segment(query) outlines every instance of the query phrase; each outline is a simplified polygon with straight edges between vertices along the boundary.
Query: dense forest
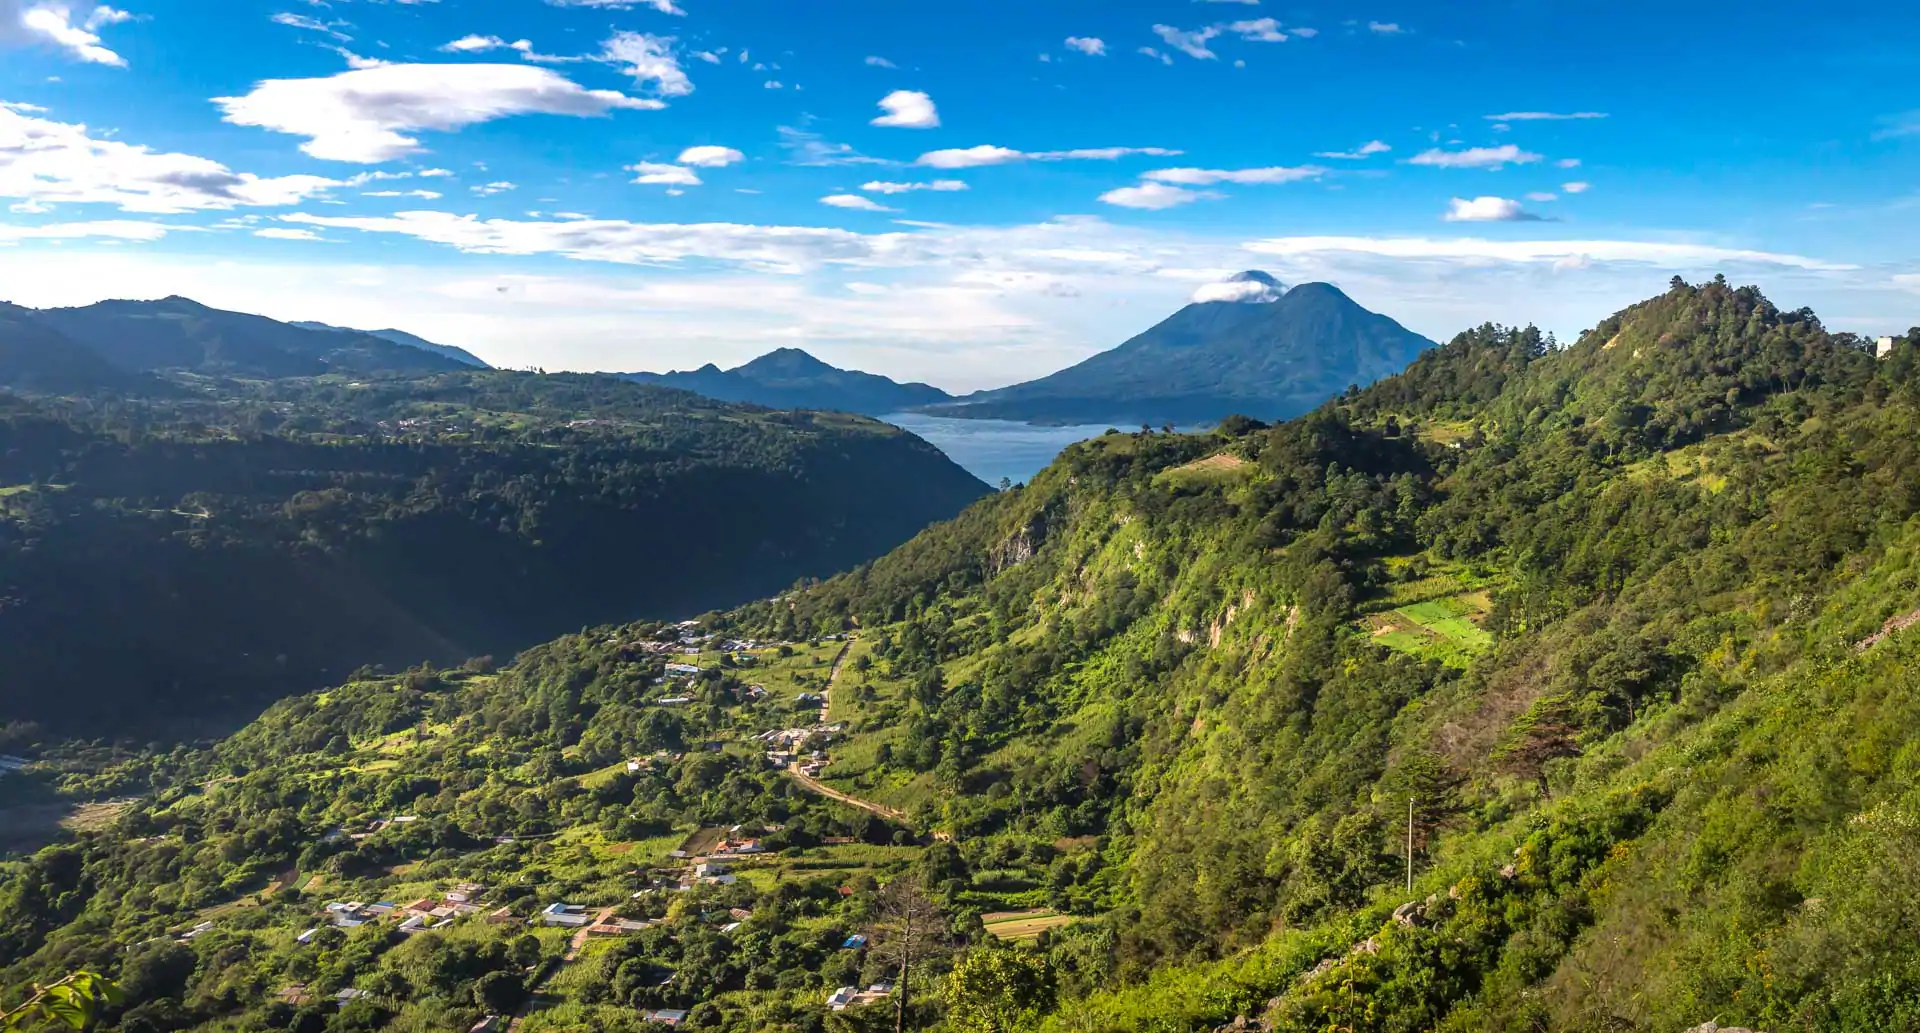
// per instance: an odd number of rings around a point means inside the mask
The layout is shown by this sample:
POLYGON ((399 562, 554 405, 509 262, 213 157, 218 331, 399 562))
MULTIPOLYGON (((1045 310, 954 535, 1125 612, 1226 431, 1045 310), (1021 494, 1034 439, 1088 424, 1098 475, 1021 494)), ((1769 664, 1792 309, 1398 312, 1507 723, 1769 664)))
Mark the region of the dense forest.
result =
POLYGON ((1742 286, 1678 282, 1563 346, 1532 329, 1480 326, 1421 356, 1405 372, 1276 427, 1238 417, 1205 434, 1111 433, 1073 447, 1028 485, 992 496, 848 573, 685 626, 595 627, 492 665, 361 674, 335 690, 285 701, 217 747, 163 752, 41 743, 10 792, 44 800, 131 799, 114 814, 0 870, 0 987, 99 969, 128 991, 105 1019, 126 1030, 453 1031, 512 1014, 522 1030, 725 1030, 1174 1031, 1687 1030, 1710 1021, 1767 1029, 1906 1030, 1920 1022, 1920 889, 1915 890, 1920 625, 1920 329, 1885 353, 1742 286), (324 904, 440 895, 468 880, 521 919, 568 901, 634 924, 599 937, 462 919, 416 933, 382 922, 329 930, 324 904), (728 877, 692 865, 745 836, 754 846, 728 877))
POLYGON ((199 717, 251 716, 264 700, 337 682, 363 664, 405 666, 511 652, 585 625, 650 616, 692 616, 867 560, 984 494, 986 487, 918 439, 867 419, 759 410, 606 378, 466 371, 426 377, 231 380, 178 374, 152 389, 32 399, 0 393, 0 722, 37 722, 66 735, 111 735, 199 717))

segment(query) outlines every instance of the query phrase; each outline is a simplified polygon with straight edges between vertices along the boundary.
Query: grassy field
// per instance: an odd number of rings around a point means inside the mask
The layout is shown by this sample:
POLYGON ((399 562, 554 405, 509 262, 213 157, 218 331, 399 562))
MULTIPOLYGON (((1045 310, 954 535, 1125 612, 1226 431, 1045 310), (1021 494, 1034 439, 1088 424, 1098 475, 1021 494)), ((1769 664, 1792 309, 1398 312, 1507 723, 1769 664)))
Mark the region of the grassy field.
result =
POLYGON ((1184 488, 1188 487, 1201 488, 1217 484, 1251 474, 1255 468, 1241 457, 1228 453, 1220 453, 1160 472, 1155 478, 1156 482, 1184 488))
POLYGON ((1073 916, 1062 914, 1044 908, 1017 912, 989 913, 981 917, 987 932, 1003 940, 1014 941, 1037 938, 1043 931, 1069 925, 1079 920, 1073 916))
POLYGON ((1389 570, 1399 578, 1373 599, 1363 603, 1360 627, 1379 645, 1461 667, 1492 646, 1492 636, 1481 625, 1492 609, 1491 593, 1499 584, 1498 577, 1453 565, 1432 563, 1416 557, 1397 557, 1388 561, 1389 570), (1424 564, 1424 570, 1411 570, 1416 561, 1424 564))

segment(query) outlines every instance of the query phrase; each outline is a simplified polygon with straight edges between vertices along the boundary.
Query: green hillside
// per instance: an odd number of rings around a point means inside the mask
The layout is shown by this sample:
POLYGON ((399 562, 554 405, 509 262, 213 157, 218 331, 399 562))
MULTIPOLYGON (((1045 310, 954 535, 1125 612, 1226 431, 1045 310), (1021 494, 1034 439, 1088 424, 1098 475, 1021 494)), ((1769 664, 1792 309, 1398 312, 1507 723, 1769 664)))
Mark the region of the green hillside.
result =
POLYGON ((802 576, 822 576, 875 556, 982 495, 986 488, 925 443, 885 425, 853 417, 771 413, 605 378, 457 372, 430 378, 234 381, 176 378, 177 395, 0 403, 0 722, 37 722, 68 736, 192 730, 194 718, 246 719, 272 698, 337 682, 364 665, 456 664, 469 657, 511 652, 585 625, 650 616, 688 616, 772 592, 802 576))
POLYGON ((418 669, 284 702, 216 748, 163 753, 24 743, 41 764, 10 782, 21 807, 133 796, 118 817, 0 870, 0 987, 91 966, 136 988, 108 1020, 123 1029, 455 1030, 514 1013, 520 1030, 646 1030, 663 1007, 703 1031, 894 1029, 899 992, 834 1011, 838 994, 897 980, 899 944, 920 946, 901 1023, 910 1029, 1059 1031, 1362 1030, 1686 1031, 1708 1021, 1765 1029, 1902 1030, 1920 1022, 1920 893, 1913 878, 1920 687, 1920 330, 1879 361, 1862 342, 1719 281, 1674 287, 1560 348, 1534 331, 1481 326, 1420 357, 1408 371, 1277 427, 1232 418, 1210 435, 1112 433, 1074 447, 1025 487, 989 497, 856 570, 682 629, 651 624, 595 628, 529 651, 501 671, 418 669), (645 925, 580 940, 464 918, 412 935, 384 919, 296 944, 330 901, 407 901, 472 880, 521 917, 561 900, 645 925), (684 866, 740 835, 759 839, 726 883, 702 884, 684 866), (938 936, 905 934, 898 903, 917 892, 938 936), (793 752, 763 738, 789 727, 813 734, 793 752))

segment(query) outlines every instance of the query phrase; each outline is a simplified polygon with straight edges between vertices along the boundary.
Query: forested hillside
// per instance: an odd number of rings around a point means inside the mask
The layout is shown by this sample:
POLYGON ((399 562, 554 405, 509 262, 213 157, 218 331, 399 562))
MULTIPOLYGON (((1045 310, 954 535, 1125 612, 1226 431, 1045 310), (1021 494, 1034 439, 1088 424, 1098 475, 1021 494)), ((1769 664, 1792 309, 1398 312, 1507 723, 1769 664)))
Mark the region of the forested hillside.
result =
POLYGON ((115 819, 0 871, 0 987, 94 966, 137 988, 108 1017, 120 1029, 455 1030, 491 1014, 519 1016, 519 1030, 720 1030, 1181 1031, 1685 1031, 1710 1020, 1765 1029, 1900 1030, 1920 1024, 1920 798, 1913 789, 1920 707, 1920 329, 1887 355, 1743 287, 1675 284, 1562 347, 1533 330, 1481 326, 1422 356, 1405 372, 1278 427, 1233 418, 1208 435, 1114 433, 1073 447, 1027 486, 989 497, 858 570, 687 627, 599 627, 528 652, 504 671, 416 669, 285 702, 214 750, 129 755, 46 745, 17 782, 69 800, 152 789, 115 819), (323 903, 437 896, 466 879, 520 918, 572 901, 609 926, 604 935, 490 925, 477 914, 417 933, 383 920, 334 932, 323 903))
POLYGON ((826 575, 872 557, 983 494, 986 488, 924 443, 886 426, 852 417, 776 414, 602 378, 464 372, 423 379, 224 381, 177 377, 159 393, 29 401, 0 395, 0 720, 38 722, 64 734, 109 735, 205 716, 248 717, 266 700, 336 682, 364 664, 456 663, 469 657, 511 652, 583 625, 648 616, 689 615, 761 595, 801 577, 826 575))

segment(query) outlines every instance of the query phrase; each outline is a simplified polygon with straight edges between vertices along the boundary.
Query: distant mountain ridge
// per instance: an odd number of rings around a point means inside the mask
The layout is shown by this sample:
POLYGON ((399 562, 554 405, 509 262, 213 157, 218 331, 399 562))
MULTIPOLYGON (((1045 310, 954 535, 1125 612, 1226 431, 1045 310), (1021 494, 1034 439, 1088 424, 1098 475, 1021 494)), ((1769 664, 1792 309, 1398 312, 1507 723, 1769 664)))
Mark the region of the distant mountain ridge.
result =
POLYGON ((435 343, 405 331, 391 328, 368 331, 336 326, 316 321, 294 321, 288 325, 305 329, 354 334, 363 334, 401 345, 437 354, 475 368, 486 369, 494 368, 483 360, 464 349, 454 346, 435 343))
POLYGON ((155 301, 111 300, 83 307, 36 309, 7 305, 0 309, 0 386, 42 391, 65 392, 123 388, 137 375, 166 371, 258 378, 314 376, 332 372, 374 373, 438 373, 472 368, 469 364, 430 350, 355 331, 314 330, 261 316, 215 309, 176 295, 155 301))
POLYGON ((1434 343, 1385 316, 1366 310, 1329 283, 1307 283, 1289 289, 1265 272, 1249 271, 1196 291, 1195 300, 1164 321, 1117 347, 1043 378, 923 408, 929 415, 1016 420, 1038 423, 1211 423, 1235 412, 1268 419, 1287 419, 1305 412, 1352 385, 1366 385, 1399 371, 1434 343))
POLYGON ((953 395, 924 383, 901 383, 880 375, 837 368, 800 349, 788 347, 774 350, 734 369, 723 370, 711 363, 689 372, 617 374, 628 380, 684 389, 716 400, 756 404, 771 408, 842 411, 875 416, 952 401, 953 395))

